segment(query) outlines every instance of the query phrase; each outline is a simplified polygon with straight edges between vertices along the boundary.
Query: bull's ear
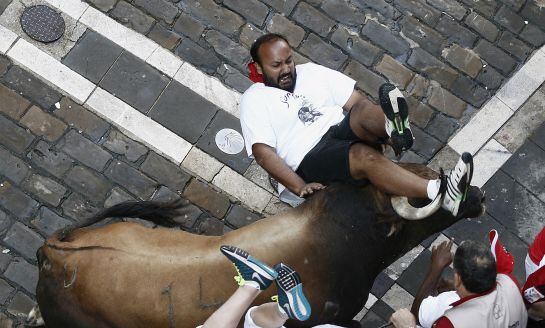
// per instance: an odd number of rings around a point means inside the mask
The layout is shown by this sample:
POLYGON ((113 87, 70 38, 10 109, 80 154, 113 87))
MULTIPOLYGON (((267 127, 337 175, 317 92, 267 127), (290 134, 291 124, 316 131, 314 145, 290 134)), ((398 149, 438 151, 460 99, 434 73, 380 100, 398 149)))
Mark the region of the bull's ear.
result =
POLYGON ((419 208, 412 206, 409 202, 407 197, 397 196, 391 196, 391 202, 392 206, 395 212, 401 217, 408 220, 420 220, 428 217, 432 215, 440 209, 442 199, 442 195, 438 194, 434 200, 427 205, 423 207, 419 208))

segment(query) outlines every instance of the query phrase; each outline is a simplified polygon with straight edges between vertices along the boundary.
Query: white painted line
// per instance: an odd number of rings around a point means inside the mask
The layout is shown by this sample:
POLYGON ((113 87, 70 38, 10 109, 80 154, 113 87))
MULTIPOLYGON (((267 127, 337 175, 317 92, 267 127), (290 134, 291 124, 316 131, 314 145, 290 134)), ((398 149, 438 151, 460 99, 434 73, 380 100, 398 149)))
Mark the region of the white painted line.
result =
POLYGON ((159 46, 151 55, 146 61, 148 63, 167 75, 172 78, 178 71, 182 65, 183 61, 169 51, 159 46))
POLYGON ((203 151, 196 147, 193 147, 183 161, 182 166, 188 170, 194 173, 205 180, 209 182, 220 172, 224 165, 216 159, 203 151))
POLYGON ((1 54, 5 54, 16 40, 18 38, 17 34, 8 29, 1 25, 0 26, 0 52, 1 54))
POLYGON ((214 177, 212 183, 216 186, 239 199, 244 203, 257 211, 262 212, 268 204, 272 196, 270 193, 245 178, 230 168, 226 166, 214 177))
POLYGON ((471 184, 481 188, 502 166, 512 155, 507 149, 495 140, 491 139, 476 155, 474 158, 474 164, 475 170, 471 184))
POLYGON ((510 108, 495 96, 487 102, 488 103, 449 141, 448 145, 453 149, 460 154, 466 151, 475 154, 502 126, 514 113, 510 108))
POLYGON ((60 10, 68 15, 77 21, 79 19, 89 6, 88 4, 78 0, 44 0, 54 7, 60 10))
POLYGON ((497 92, 496 96, 514 111, 515 111, 526 102, 526 101, 533 93, 545 80, 545 55, 538 50, 519 71, 497 92))
POLYGON ((127 50, 134 55, 145 61, 149 58, 152 54, 159 46, 154 42, 142 35, 124 26, 92 7, 88 7, 81 17, 79 21, 90 28, 127 50))
POLYGON ((209 76, 199 70, 186 61, 174 77, 174 79, 197 93, 217 106, 239 118, 238 105, 240 98, 240 94, 224 86, 222 82, 215 78, 209 76))
POLYGON ((85 104, 85 107, 89 109, 113 124, 119 129, 132 138, 143 143, 157 152, 163 155, 179 165, 192 147, 190 143, 138 111, 101 88, 97 88, 85 104))
POLYGON ((369 293, 367 302, 366 303, 364 306, 364 308, 369 309, 378 301, 377 297, 371 293, 369 293))
POLYGON ((8 51, 7 55, 14 61, 46 80, 49 84, 74 98, 75 101, 81 104, 84 103, 96 86, 86 79, 36 47, 23 39, 19 39, 12 48, 8 51))

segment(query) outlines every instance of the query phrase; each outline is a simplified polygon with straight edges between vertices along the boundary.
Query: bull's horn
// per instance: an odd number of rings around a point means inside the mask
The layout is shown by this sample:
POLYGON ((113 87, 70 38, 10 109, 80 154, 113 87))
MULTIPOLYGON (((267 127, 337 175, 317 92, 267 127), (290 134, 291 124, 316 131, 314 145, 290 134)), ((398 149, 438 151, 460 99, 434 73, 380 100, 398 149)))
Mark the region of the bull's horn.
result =
POLYGON ((420 220, 428 217, 435 213, 440 207, 442 198, 440 193, 432 202, 425 206, 420 208, 415 207, 410 204, 407 197, 397 196, 391 196, 391 203, 394 210, 398 215, 405 219, 410 220, 420 220))

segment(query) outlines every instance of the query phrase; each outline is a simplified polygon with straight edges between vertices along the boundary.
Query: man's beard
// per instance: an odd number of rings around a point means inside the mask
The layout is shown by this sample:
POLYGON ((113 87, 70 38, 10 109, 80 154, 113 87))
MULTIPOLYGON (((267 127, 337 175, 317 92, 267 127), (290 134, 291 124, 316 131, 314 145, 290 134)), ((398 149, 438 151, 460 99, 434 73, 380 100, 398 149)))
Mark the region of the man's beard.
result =
POLYGON ((263 74, 263 78, 264 82, 263 82, 266 86, 278 88, 287 91, 291 93, 293 93, 295 87, 297 75, 295 68, 293 74, 291 72, 283 75, 279 76, 277 80, 274 79, 265 74, 263 74), (289 85, 285 86, 284 87, 280 86, 279 81, 286 76, 290 76, 291 78, 291 82, 289 85))

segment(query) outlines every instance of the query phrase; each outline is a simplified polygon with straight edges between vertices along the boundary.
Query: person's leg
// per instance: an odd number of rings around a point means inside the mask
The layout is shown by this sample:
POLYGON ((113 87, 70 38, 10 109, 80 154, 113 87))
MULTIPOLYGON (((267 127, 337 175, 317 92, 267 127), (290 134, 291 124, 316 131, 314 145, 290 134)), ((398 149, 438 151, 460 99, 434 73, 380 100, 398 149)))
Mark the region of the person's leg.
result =
MULTIPOLYGON (((236 328, 242 317, 243 317, 249 307, 261 291, 260 290, 248 285, 244 285, 239 287, 231 297, 217 310, 206 320, 202 327, 205 328, 215 328, 219 327, 230 328, 236 328)), ((278 326, 274 328, 280 327, 278 326)))
POLYGON ((289 317, 283 311, 282 313, 278 307, 278 304, 273 302, 269 302, 250 309, 246 315, 244 328, 252 328, 256 327, 265 328, 277 328, 282 327, 289 317))

